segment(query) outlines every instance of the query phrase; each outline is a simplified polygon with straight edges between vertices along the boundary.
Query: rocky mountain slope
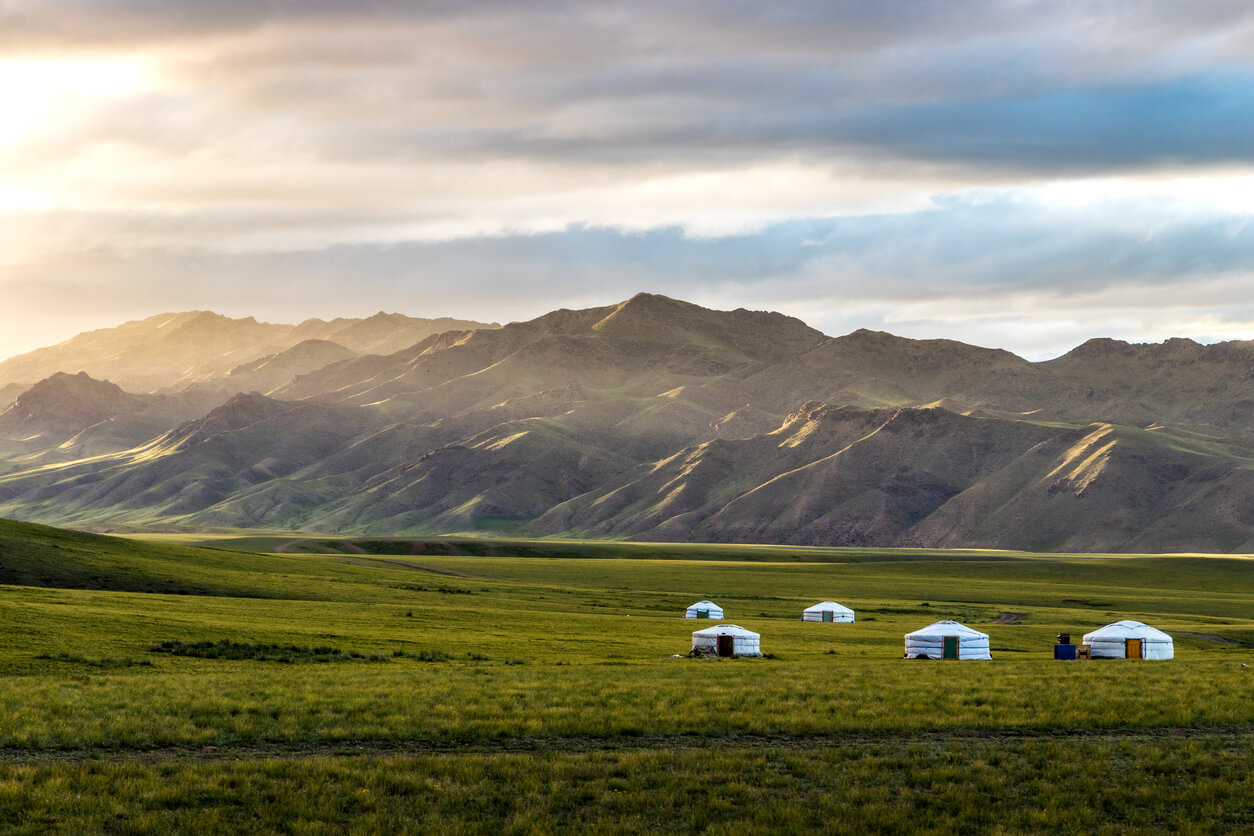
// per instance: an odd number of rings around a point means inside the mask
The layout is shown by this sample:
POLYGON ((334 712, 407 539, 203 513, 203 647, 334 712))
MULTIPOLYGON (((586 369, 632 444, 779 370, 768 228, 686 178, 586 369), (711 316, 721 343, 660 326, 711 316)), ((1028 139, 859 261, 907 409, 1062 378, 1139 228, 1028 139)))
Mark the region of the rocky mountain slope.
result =
POLYGON ((480 532, 638 539, 1129 551, 1254 549, 1254 505, 1246 502, 1254 472, 1254 346, 1243 342, 1204 346, 1185 340, 1142 346, 1097 339, 1050 363, 1031 363, 1008 353, 946 341, 913 341, 867 330, 832 339, 794 319, 766 311, 718 311, 643 293, 616 306, 553 313, 499 328, 453 327, 387 353, 358 353, 371 340, 363 324, 293 328, 288 347, 233 364, 236 354, 199 361, 219 369, 175 396, 140 395, 85 375, 57 375, 35 385, 0 415, 0 516, 78 526, 258 527, 376 534, 480 532))

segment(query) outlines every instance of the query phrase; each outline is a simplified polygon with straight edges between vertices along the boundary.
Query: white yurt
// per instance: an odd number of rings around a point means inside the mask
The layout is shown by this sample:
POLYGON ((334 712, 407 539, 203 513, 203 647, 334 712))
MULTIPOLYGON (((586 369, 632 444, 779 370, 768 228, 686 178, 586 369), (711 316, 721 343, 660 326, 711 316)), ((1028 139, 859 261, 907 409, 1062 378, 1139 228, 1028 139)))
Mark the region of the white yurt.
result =
POLYGON ((692 655, 706 655, 724 657, 753 656, 761 656, 760 643, 760 634, 732 624, 723 624, 696 631, 692 633, 692 655))
POLYGON ((840 604, 830 601, 826 601, 807 608, 803 612, 802 620, 808 622, 835 622, 852 623, 856 620, 854 611, 840 604))
POLYGON ((1169 635, 1138 621, 1125 620, 1116 622, 1084 635, 1083 643, 1091 646, 1091 658, 1109 658, 1172 659, 1174 655, 1173 638, 1169 635))
POLYGON ((706 600, 702 600, 688 607, 686 611, 685 618, 698 618, 721 619, 725 616, 722 608, 710 601, 706 600))
POLYGON ((909 659, 927 658, 932 659, 991 660, 989 636, 952 620, 944 620, 905 635, 905 657, 909 659))

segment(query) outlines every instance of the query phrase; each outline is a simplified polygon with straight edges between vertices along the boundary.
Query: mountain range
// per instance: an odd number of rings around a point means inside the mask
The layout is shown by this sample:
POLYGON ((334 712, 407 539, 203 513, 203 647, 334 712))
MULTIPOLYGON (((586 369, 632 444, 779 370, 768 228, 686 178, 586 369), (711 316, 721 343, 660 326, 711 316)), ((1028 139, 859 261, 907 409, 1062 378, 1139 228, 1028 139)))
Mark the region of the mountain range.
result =
POLYGON ((711 310, 660 295, 641 294, 614 306, 557 312, 505 326, 387 316, 283 326, 204 313, 170 314, 95 332, 0 363, 0 434, 0 516, 75 527, 255 528, 380 535, 462 533, 813 545, 960 547, 1129 552, 1254 550, 1254 420, 1254 342, 1202 345, 1184 338, 1143 345, 1096 338, 1047 363, 947 340, 911 340, 865 330, 833 338, 776 312, 711 310))
POLYGON ((447 318, 421 319, 381 312, 364 319, 307 320, 295 326, 257 322, 254 318, 233 319, 210 312, 198 311, 158 315, 116 327, 81 334, 61 344, 37 350, 0 362, 0 408, 27 387, 58 372, 75 373, 82 371, 95 378, 108 380, 131 392, 158 392, 182 390, 193 384, 213 383, 241 366, 256 366, 265 358, 287 355, 307 341, 315 341, 284 360, 296 371, 308 371, 345 356, 393 353, 435 333, 458 329, 494 327, 481 323, 447 318), (336 358, 326 353, 330 344, 344 355, 336 358))

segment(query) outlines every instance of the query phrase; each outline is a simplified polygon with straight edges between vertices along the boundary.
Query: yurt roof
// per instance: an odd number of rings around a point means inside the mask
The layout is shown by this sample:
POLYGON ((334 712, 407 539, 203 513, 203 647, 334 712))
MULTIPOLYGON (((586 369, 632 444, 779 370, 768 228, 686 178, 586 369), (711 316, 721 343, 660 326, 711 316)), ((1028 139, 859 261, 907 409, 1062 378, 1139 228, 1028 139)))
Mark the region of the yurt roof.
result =
POLYGON ((826 601, 807 608, 803 612, 815 612, 830 611, 852 613, 852 609, 832 601, 826 601))
POLYGON ((743 637, 760 638, 760 634, 754 632, 733 624, 722 624, 692 632, 694 636, 706 637, 725 636, 734 636, 743 637))
POLYGON ((722 609, 718 605, 711 601, 707 600, 701 600, 689 606, 688 609, 697 608, 715 608, 722 609))
POLYGON ((1172 641, 1171 636, 1144 623, 1132 620, 1124 620, 1107 625, 1084 636, 1084 642, 1088 643, 1095 638, 1099 639, 1116 640, 1126 638, 1134 638, 1149 639, 1157 641, 1172 641))
POLYGON ((951 620, 942 620, 907 634, 906 637, 943 636, 957 636, 969 638, 988 638, 988 634, 983 633, 951 620))

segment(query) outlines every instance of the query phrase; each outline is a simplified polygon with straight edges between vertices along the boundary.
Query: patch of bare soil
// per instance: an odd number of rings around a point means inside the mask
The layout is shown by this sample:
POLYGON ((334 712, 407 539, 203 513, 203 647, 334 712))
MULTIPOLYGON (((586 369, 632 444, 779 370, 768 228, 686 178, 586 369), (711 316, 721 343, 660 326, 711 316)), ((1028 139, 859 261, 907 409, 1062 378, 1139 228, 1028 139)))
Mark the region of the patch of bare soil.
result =
POLYGON ((990 623, 997 624, 1014 624, 1026 617, 1026 613, 1002 612, 990 623))

